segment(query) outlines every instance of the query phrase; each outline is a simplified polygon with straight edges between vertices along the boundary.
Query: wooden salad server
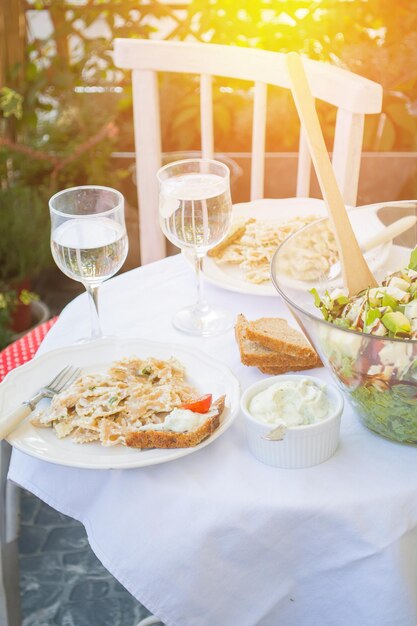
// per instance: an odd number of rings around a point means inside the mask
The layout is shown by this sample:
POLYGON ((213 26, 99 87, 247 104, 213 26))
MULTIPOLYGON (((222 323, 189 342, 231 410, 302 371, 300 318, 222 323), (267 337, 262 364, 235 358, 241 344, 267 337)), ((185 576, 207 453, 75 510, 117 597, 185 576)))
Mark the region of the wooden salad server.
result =
POLYGON ((351 225, 335 176, 327 150, 317 114, 314 101, 300 55, 294 52, 290 52, 286 56, 292 94, 303 127, 322 194, 329 213, 329 217, 335 235, 342 271, 343 281, 348 290, 350 295, 355 295, 359 292, 370 287, 376 287, 378 283, 367 265, 351 225))

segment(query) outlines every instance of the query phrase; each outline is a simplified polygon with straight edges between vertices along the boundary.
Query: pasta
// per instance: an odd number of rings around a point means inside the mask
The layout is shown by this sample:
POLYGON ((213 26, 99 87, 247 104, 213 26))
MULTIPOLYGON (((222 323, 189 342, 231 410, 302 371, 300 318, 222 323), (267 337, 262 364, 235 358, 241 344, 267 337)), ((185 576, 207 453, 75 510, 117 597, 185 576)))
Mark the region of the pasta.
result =
POLYGON ((173 358, 167 360, 130 358, 113 363, 106 374, 87 374, 79 378, 59 394, 55 395, 47 408, 38 412, 30 422, 37 427, 52 427, 58 438, 71 437, 73 442, 80 443, 98 441, 105 446, 120 444, 124 445, 126 434, 138 430, 142 425, 162 422, 166 414, 197 395, 197 391, 185 381, 185 370, 181 363, 173 358))
POLYGON ((339 260, 335 237, 327 221, 308 229, 297 237, 293 245, 288 247, 287 254, 282 256, 281 261, 280 270, 290 276, 296 279, 307 281, 323 280, 327 275, 332 265, 339 260))
MULTIPOLYGON (((303 227, 317 220, 318 216, 310 215, 305 217, 297 217, 284 223, 279 223, 270 220, 250 219, 236 223, 225 240, 210 252, 210 256, 214 257, 217 263, 238 265, 243 272, 244 279, 255 284, 260 284, 269 280, 270 274, 270 262, 278 246, 288 237, 303 227)), ((287 260, 283 259, 286 273, 292 277, 307 280, 315 280, 326 275, 331 266, 338 260, 337 248, 333 233, 327 223, 321 223, 319 228, 309 229, 297 239, 297 250, 293 245, 287 260)))
POLYGON ((304 226, 318 219, 316 216, 311 215, 304 217, 296 217, 284 223, 257 219, 247 221, 246 225, 239 237, 232 240, 229 245, 221 247, 218 254, 212 254, 220 264, 227 263, 240 265, 245 280, 255 284, 260 284, 269 280, 271 259, 277 248, 286 238, 304 226))

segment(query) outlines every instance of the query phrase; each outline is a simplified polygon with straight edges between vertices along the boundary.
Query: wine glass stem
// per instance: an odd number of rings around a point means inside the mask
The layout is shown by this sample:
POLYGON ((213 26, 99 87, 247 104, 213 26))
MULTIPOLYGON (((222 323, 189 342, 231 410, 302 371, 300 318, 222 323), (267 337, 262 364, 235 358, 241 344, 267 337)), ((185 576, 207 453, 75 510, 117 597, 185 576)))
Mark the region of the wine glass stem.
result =
POLYGON ((197 300, 195 305, 195 309, 196 313, 203 313, 207 310, 208 306, 206 301, 204 297, 203 288, 203 283, 201 279, 202 270, 203 262, 204 257, 200 255, 196 255, 195 258, 196 287, 197 287, 197 300))
POLYGON ((98 286, 86 285, 86 289, 88 294, 90 304, 91 318, 91 338, 94 339, 100 338, 102 335, 100 324, 99 316, 98 297, 98 286))

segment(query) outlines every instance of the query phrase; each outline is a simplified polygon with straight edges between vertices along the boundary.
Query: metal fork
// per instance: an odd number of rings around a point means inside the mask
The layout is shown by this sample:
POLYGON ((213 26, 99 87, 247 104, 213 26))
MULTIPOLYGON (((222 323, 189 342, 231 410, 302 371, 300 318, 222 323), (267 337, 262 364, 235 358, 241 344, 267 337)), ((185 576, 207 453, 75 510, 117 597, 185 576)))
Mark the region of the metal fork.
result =
POLYGON ((22 403, 22 405, 3 418, 0 415, 0 441, 5 438, 34 410, 41 399, 46 398, 51 398, 55 395, 60 392, 71 383, 74 382, 81 372, 81 368, 76 368, 72 366, 66 366, 48 384, 38 390, 36 394, 29 400, 22 403))

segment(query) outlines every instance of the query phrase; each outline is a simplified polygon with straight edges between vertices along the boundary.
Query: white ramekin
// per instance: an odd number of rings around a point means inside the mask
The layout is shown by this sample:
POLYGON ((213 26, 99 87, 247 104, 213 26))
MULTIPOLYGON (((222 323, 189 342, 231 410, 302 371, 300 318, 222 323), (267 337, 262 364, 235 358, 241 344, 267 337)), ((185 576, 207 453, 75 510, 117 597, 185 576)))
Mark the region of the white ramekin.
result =
POLYGON ((248 445, 251 452, 259 461, 272 466, 284 468, 304 468, 319 464, 327 460, 335 453, 339 441, 340 423, 343 410, 343 396, 336 386, 326 383, 326 389, 331 405, 331 411, 326 419, 315 424, 287 428, 283 439, 278 441, 272 441, 262 438, 273 429, 273 425, 264 423, 254 418, 248 411, 248 407, 253 396, 275 383, 303 378, 319 384, 324 383, 320 379, 310 376, 291 374, 276 376, 261 380, 247 388, 241 398, 241 410, 244 415, 248 445))

